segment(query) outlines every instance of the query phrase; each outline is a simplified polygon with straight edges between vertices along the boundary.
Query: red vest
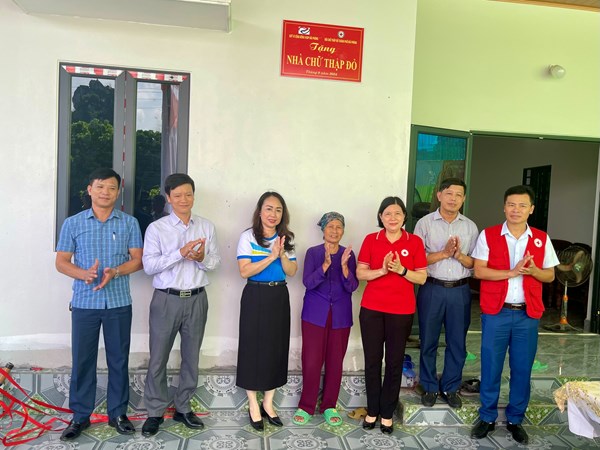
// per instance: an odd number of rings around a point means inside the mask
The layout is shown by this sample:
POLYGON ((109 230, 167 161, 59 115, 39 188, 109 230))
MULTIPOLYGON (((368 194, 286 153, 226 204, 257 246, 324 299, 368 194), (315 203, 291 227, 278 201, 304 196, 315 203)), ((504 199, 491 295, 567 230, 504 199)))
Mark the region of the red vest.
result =
MULTIPOLYGON (((505 236, 501 235, 502 224, 485 229, 489 253, 487 264, 489 268, 500 270, 510 270, 510 256, 505 236)), ((499 281, 481 280, 480 293, 480 304, 482 312, 486 314, 497 314, 501 309, 505 301, 508 290, 508 279, 499 281)), ((542 283, 530 275, 523 275, 523 287, 526 303, 526 312, 529 317, 537 319, 541 317, 545 308, 542 299, 542 283)), ((547 235, 543 231, 530 227, 533 237, 529 237, 525 253, 529 252, 533 256, 536 266, 541 268, 544 260, 547 235)))

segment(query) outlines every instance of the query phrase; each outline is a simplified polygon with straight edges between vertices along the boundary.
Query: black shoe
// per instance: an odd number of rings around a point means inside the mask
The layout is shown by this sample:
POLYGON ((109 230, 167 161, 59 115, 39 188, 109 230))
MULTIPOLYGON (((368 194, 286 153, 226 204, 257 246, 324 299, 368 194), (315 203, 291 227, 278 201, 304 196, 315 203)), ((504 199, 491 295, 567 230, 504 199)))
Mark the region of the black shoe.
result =
POLYGON ((126 415, 122 415, 115 418, 109 420, 108 425, 114 428, 119 434, 126 435, 130 435, 135 433, 135 428, 126 415))
POLYGON ((87 429, 91 424, 88 418, 86 421, 80 422, 71 421, 67 427, 63 432, 60 438, 61 441, 68 441, 73 440, 80 436, 83 430, 87 429))
POLYGON ((393 432, 393 423, 390 425, 385 425, 382 423, 380 423, 380 428, 382 433, 385 434, 392 434, 393 432))
POLYGON ((183 423, 187 428, 194 429, 200 429, 204 428, 204 424, 201 419, 196 416, 192 411, 185 413, 175 412, 173 416, 173 420, 177 422, 183 423))
POLYGON ((162 417, 148 417, 148 418, 143 425, 142 430, 142 435, 146 437, 152 436, 156 434, 159 430, 159 426, 164 422, 164 418, 162 417))
POLYGON ((264 424, 261 416, 261 419, 257 421, 253 421, 253 420, 249 410, 248 412, 249 420, 251 425, 255 430, 259 431, 263 431, 264 429, 264 424))
POLYGON ((372 422, 368 422, 365 416, 365 419, 363 419, 362 428, 366 430, 372 430, 375 428, 377 420, 377 416, 372 422))
POLYGON ((457 392, 441 392, 440 397, 452 408, 457 409, 462 407, 462 401, 460 397, 457 392))
POLYGON ((279 417, 276 415, 272 417, 268 415, 268 414, 264 408, 262 403, 261 402, 260 409, 261 415, 262 417, 266 417, 269 423, 273 425, 278 427, 282 427, 284 425, 283 424, 279 417))
POLYGON ((509 432, 511 432, 513 438, 516 442, 527 445, 529 441, 528 435, 524 429, 521 424, 515 424, 507 423, 507 428, 509 432))
POLYGON ((426 393, 422 395, 421 399, 421 403, 426 407, 431 407, 435 405, 437 399, 438 393, 436 392, 424 392, 426 393))
POLYGON ((471 431, 471 438, 482 439, 486 437, 489 432, 495 430, 495 423, 491 421, 491 423, 483 421, 480 418, 475 424, 471 431))

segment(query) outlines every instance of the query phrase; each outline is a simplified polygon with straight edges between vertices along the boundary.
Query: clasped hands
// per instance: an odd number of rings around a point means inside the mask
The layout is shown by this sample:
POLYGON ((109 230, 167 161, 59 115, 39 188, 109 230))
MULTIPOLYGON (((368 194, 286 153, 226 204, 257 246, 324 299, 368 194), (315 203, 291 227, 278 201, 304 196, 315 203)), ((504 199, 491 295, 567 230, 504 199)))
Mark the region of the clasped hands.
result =
POLYGON ((281 237, 278 236, 274 238, 273 244, 271 248, 271 255, 274 261, 278 258, 282 258, 285 254, 285 250, 284 246, 286 238, 285 236, 281 236, 281 237))
MULTIPOLYGON (((96 258, 94 265, 87 269, 84 269, 85 271, 83 280, 87 286, 88 285, 94 282, 98 277, 99 260, 96 258)), ((101 281, 98 285, 93 288, 93 291, 97 291, 101 289, 107 285, 109 281, 113 279, 117 272, 115 268, 106 267, 103 271, 101 281)))
POLYGON ((404 271, 404 267, 401 263, 399 254, 396 252, 392 253, 391 250, 384 258, 382 268, 384 276, 389 272, 394 272, 399 274, 404 271))
POLYGON ((458 260, 461 254, 461 247, 460 238, 457 236, 451 236, 448 240, 442 251, 445 258, 449 258, 453 257, 458 260))
POLYGON ((205 246, 206 238, 202 238, 190 241, 183 246, 180 250, 180 254, 186 259, 191 261, 200 262, 204 261, 205 253, 205 246))
POLYGON ((516 265, 513 269, 509 271, 509 277, 511 278, 516 277, 522 275, 528 275, 535 276, 535 275, 539 269, 535 264, 533 255, 531 255, 528 251, 520 261, 516 265))

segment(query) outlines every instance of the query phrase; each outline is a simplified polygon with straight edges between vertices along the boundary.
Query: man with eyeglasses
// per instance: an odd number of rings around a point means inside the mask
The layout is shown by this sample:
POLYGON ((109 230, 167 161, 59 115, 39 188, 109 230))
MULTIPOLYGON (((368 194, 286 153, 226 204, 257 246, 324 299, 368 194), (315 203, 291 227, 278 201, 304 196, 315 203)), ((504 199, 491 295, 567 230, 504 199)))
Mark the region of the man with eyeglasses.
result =
POLYGON ((510 378, 509 402, 506 408, 507 427, 516 443, 528 444, 528 435, 521 425, 529 402, 531 372, 537 348, 539 320, 544 310, 542 295, 542 284, 554 281, 554 268, 559 262, 549 237, 545 232, 529 226, 527 220, 534 210, 535 194, 529 186, 520 185, 509 188, 504 195, 504 211, 506 219, 504 223, 486 229, 480 234, 473 255, 475 276, 481 280, 480 299, 482 313, 481 374, 479 419, 471 430, 471 438, 484 439, 490 431, 494 430, 504 362, 507 350, 509 354, 510 378))

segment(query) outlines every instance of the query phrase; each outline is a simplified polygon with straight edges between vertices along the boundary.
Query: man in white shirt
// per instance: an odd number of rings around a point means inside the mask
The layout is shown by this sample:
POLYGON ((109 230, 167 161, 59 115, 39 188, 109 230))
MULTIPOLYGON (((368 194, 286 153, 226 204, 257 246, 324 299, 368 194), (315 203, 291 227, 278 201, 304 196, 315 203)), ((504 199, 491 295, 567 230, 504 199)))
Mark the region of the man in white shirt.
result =
POLYGON ((172 418, 191 429, 202 429, 204 425, 191 409, 190 401, 197 390, 199 355, 207 318, 208 304, 205 286, 209 284, 207 274, 221 264, 214 225, 209 221, 191 213, 194 204, 195 184, 191 177, 185 174, 175 173, 165 179, 164 187, 167 199, 172 208, 171 214, 151 223, 145 234, 143 259, 144 271, 153 276, 153 285, 155 289, 150 307, 150 358, 144 393, 144 402, 149 415, 142 429, 142 434, 147 437, 156 434, 163 419, 164 412, 170 402, 168 395, 166 366, 177 332, 181 338, 181 365, 178 386, 173 399, 176 411, 172 418))
POLYGON ((554 268, 559 262, 549 237, 545 232, 531 227, 526 222, 534 210, 535 194, 529 186, 520 185, 509 188, 504 194, 504 210, 506 222, 486 229, 480 234, 473 254, 475 276, 481 280, 480 295, 482 330, 481 352, 480 417, 471 431, 471 438, 483 439, 495 426, 503 366, 507 350, 509 354, 510 376, 509 402, 506 408, 507 427, 516 443, 528 444, 528 435, 521 425, 529 402, 531 371, 537 349, 539 319, 544 311, 542 296, 542 284, 554 281, 554 268))

